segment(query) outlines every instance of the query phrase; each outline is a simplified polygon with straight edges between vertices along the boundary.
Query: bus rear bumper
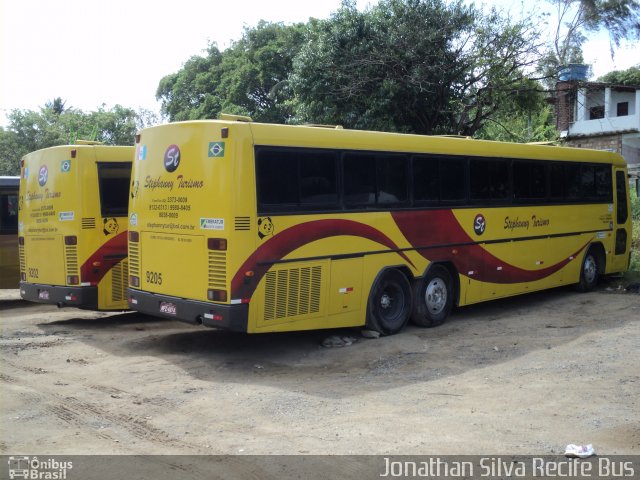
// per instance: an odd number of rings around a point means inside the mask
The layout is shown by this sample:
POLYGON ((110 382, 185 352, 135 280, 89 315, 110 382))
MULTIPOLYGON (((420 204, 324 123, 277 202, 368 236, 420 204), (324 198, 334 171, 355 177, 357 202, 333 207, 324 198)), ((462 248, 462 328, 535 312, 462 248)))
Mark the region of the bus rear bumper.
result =
POLYGON ((20 282, 19 286, 21 298, 27 301, 38 303, 57 305, 59 307, 73 307, 94 310, 98 310, 98 288, 94 286, 77 287, 53 285, 39 284, 24 282, 20 282))
POLYGON ((247 332, 248 318, 248 304, 229 305, 223 304, 217 304, 139 291, 128 288, 128 303, 130 308, 145 314, 177 320, 192 324, 200 324, 209 327, 241 332, 247 332))

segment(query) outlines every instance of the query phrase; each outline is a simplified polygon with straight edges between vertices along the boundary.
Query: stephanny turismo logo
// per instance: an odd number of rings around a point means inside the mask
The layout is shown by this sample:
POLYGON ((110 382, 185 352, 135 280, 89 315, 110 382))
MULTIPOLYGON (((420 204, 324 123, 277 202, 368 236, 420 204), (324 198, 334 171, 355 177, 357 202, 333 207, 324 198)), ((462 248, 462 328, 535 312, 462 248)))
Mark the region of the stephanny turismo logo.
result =
POLYGON ((68 479, 68 471, 73 468, 73 462, 69 461, 62 461, 51 458, 43 458, 24 456, 10 456, 8 462, 9 475, 10 479, 15 479, 20 478, 38 480, 63 480, 68 479))

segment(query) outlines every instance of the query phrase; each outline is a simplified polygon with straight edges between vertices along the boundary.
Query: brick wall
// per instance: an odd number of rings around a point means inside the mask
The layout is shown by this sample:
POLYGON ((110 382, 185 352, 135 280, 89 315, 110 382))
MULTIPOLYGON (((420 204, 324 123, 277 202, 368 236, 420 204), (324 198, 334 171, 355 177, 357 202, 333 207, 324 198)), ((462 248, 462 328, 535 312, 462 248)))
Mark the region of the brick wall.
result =
POLYGON ((616 135, 608 135, 593 137, 571 138, 564 141, 564 145, 569 147, 586 148, 611 151, 621 154, 622 152, 622 137, 621 133, 616 135))
POLYGON ((576 95, 578 82, 574 81, 564 81, 556 83, 555 109, 554 109, 556 124, 556 128, 560 131, 568 130, 570 125, 574 120, 574 107, 576 99, 576 95))

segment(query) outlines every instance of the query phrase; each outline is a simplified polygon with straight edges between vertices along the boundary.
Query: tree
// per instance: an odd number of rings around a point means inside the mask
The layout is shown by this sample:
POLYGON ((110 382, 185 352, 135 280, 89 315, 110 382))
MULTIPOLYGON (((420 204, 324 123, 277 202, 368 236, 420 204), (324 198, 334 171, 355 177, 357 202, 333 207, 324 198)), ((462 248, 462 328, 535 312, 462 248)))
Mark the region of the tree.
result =
POLYGON ((606 74, 599 78, 598 81, 603 82, 620 85, 640 86, 640 64, 626 70, 620 71, 613 71, 606 74))
POLYGON ((443 0, 381 0, 376 6, 364 12, 358 12, 354 1, 345 1, 340 9, 327 20, 311 22, 307 40, 294 62, 291 84, 295 95, 296 121, 337 124, 347 127, 428 134, 439 133, 472 135, 518 90, 525 79, 525 70, 533 67, 539 59, 537 34, 528 22, 511 23, 494 9, 486 16, 475 8, 460 1, 446 4, 443 0))
POLYGON ((180 71, 162 78, 155 96, 162 102, 162 111, 171 121, 208 118, 216 118, 220 112, 250 115, 255 121, 284 123, 293 115, 289 106, 290 94, 288 79, 294 57, 300 48, 304 29, 304 24, 287 25, 261 21, 255 28, 246 28, 241 39, 222 52, 214 45, 210 45, 205 57, 195 56, 189 59, 180 71))
POLYGON ((0 175, 17 175, 19 171, 19 161, 27 153, 52 146, 73 143, 79 139, 97 140, 109 145, 133 145, 136 131, 147 121, 154 119, 153 115, 139 116, 134 110, 117 105, 107 110, 104 105, 94 112, 85 113, 80 110, 71 108, 67 109, 60 108, 64 103, 54 101, 46 104, 39 112, 18 109, 11 111, 8 117, 8 127, 0 130, 0 175))
POLYGON ((609 34, 611 54, 613 58, 614 47, 618 47, 622 39, 629 39, 640 38, 640 0, 547 0, 556 7, 557 25, 552 47, 546 60, 547 68, 558 68, 569 63, 583 63, 582 46, 587 38, 586 34, 590 32, 605 31, 609 34))
POLYGON ((188 60, 180 71, 166 76, 161 79, 156 93, 156 98, 161 101, 161 110, 163 114, 167 115, 170 121, 176 121, 207 118, 215 118, 220 111, 222 101, 216 93, 217 86, 219 85, 222 72, 220 66, 222 59, 222 54, 215 45, 209 45, 207 57, 193 56, 188 60))

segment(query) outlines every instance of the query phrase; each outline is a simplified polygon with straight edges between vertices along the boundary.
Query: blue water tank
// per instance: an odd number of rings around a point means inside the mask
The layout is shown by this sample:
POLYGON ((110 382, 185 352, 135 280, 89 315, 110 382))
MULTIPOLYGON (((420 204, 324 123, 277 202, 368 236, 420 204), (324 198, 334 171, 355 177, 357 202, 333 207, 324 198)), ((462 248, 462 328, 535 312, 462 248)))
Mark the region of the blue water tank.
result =
POLYGON ((569 64, 561 68, 559 72, 559 79, 562 81, 569 81, 573 80, 578 81, 586 81, 589 69, 589 65, 581 64, 569 64))

